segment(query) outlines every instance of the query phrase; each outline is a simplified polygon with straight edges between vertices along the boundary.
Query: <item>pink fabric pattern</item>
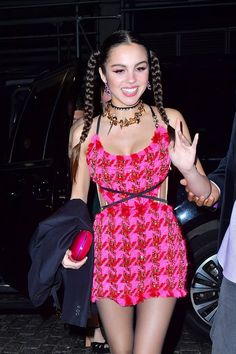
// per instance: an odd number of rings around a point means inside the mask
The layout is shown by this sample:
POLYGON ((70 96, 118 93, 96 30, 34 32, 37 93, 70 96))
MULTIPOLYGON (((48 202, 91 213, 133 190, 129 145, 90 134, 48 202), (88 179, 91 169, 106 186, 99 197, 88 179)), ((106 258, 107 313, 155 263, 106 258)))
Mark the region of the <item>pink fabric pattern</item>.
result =
MULTIPOLYGON (((185 242, 171 206, 164 203, 141 197, 136 197, 127 201, 108 207, 96 215, 94 224, 95 250, 95 257, 92 296, 92 303, 101 298, 109 298, 124 306, 134 305, 151 297, 182 297, 186 295, 185 283, 186 279, 187 265, 185 242)), ((87 161, 92 179, 96 183, 101 186, 125 192, 121 193, 114 193, 101 189, 101 193, 105 201, 109 204, 127 196, 126 191, 136 193, 147 189, 164 180, 168 173, 170 162, 168 151, 168 135, 166 129, 158 126, 155 130, 151 143, 144 149, 131 155, 114 155, 105 151, 97 134, 93 136, 87 151, 87 161)), ((160 187, 146 194, 156 196, 160 187)))

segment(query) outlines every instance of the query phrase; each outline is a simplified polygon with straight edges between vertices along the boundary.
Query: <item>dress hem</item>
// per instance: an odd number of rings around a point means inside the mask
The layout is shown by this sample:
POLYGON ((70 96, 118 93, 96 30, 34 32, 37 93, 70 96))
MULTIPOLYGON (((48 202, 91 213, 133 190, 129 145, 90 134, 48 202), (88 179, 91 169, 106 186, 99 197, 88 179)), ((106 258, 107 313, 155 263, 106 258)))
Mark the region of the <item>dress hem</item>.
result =
POLYGON ((94 303, 97 301, 104 299, 109 299, 114 301, 121 306, 134 306, 144 301, 145 300, 152 298, 160 297, 167 298, 171 297, 176 298, 181 298, 186 296, 188 291, 184 290, 174 290, 170 291, 160 291, 158 292, 145 295, 134 298, 128 295, 124 298, 120 299, 121 298, 115 298, 111 295, 109 294, 105 295, 102 297, 93 297, 90 301, 94 303))

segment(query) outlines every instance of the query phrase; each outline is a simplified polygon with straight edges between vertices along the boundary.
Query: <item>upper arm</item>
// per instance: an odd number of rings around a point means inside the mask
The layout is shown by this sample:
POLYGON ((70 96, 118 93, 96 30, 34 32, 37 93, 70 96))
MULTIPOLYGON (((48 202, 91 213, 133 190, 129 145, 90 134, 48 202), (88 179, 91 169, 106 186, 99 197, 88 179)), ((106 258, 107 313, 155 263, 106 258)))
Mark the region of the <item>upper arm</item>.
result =
MULTIPOLYGON (((186 138, 187 138, 190 143, 192 142, 191 136, 186 122, 183 116, 179 111, 172 109, 166 109, 166 112, 170 122, 170 125, 174 128, 175 128, 176 120, 179 119, 182 123, 182 132, 186 138)), ((196 167, 199 172, 200 173, 204 175, 206 174, 198 157, 196 160, 196 167)))
MULTIPOLYGON (((81 145, 78 164, 78 168, 74 179, 72 183, 72 186, 71 199, 73 199, 77 198, 81 199, 85 202, 87 202, 87 199, 90 182, 90 177, 89 170, 86 159, 86 155, 88 143, 88 136, 85 141, 81 145)), ((83 126, 80 125, 75 129, 71 132, 71 145, 72 149, 78 144, 82 130, 83 126)))

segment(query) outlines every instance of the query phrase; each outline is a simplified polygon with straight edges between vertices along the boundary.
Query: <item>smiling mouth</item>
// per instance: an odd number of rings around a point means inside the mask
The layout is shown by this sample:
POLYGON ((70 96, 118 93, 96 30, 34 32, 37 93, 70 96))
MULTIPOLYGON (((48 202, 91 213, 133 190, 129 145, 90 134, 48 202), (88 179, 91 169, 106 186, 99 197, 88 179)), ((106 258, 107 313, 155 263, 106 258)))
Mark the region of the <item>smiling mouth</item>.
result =
POLYGON ((133 94, 137 92, 138 88, 137 87, 135 88, 122 88, 122 92, 126 94, 133 94))

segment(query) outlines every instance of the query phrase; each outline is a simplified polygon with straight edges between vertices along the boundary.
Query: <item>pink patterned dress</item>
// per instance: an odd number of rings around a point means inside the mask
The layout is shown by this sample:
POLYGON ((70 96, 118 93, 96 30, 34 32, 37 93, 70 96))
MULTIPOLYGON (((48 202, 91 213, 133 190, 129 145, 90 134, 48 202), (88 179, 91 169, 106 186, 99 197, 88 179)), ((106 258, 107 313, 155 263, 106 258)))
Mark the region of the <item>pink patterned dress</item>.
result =
POLYGON ((136 305, 145 299, 156 297, 182 297, 186 295, 185 283, 187 266, 185 242, 171 206, 161 201, 155 200, 160 187, 159 183, 165 179, 168 173, 170 162, 168 151, 168 137, 166 129, 160 126, 155 131, 149 146, 137 153, 129 155, 114 155, 105 151, 97 133, 92 137, 87 153, 87 162, 93 181, 98 184, 102 197, 109 205, 96 215, 94 226, 95 255, 92 294, 92 302, 102 298, 112 299, 122 306, 136 305), (132 196, 141 191, 141 195, 132 196), (112 192, 101 187, 112 189, 112 192), (125 198, 122 202, 118 201, 125 198))

